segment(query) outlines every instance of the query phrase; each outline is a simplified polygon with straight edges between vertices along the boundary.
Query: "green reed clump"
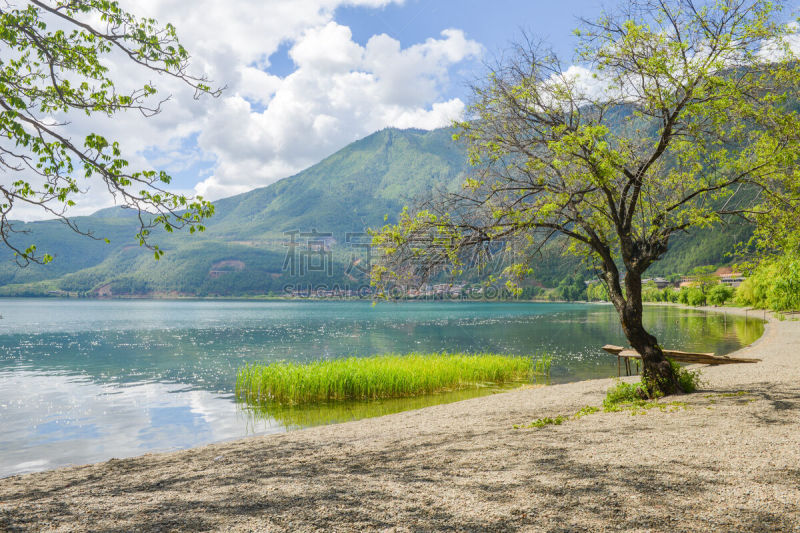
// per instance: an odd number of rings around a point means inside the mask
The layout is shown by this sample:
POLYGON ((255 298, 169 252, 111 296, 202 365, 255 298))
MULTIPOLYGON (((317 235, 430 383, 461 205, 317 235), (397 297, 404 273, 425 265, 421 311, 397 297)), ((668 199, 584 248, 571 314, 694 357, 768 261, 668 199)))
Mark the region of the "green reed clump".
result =
POLYGON ((552 361, 552 356, 548 355, 540 355, 534 362, 533 368, 533 372, 534 376, 541 376, 546 378, 549 383, 552 361))
POLYGON ((270 402, 291 405, 336 400, 357 400, 405 397, 473 387, 486 382, 501 383, 529 379, 534 373, 532 358, 491 354, 424 354, 414 353, 407 355, 391 355, 318 361, 306 364, 282 363, 248 365, 238 371, 236 393, 238 399, 253 403, 270 402))

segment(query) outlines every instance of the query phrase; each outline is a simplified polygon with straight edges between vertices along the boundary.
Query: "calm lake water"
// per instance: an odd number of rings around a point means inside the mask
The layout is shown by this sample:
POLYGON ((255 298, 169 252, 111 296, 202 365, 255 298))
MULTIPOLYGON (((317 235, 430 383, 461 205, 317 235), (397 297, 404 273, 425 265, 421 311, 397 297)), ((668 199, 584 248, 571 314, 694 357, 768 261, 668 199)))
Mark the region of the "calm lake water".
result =
MULTIPOLYGON (((38 299, 0 299, 0 476, 199 445, 205 443, 387 413, 495 392, 488 388, 407 400, 329 405, 303 409, 251 409, 237 404, 233 396, 236 370, 247 362, 298 361, 389 353, 445 351, 494 352, 526 355, 545 353, 553 354, 552 382, 563 382, 616 375, 616 359, 598 349, 605 343, 625 344, 613 308, 603 305, 518 303, 433 302, 372 305, 368 302, 152 301, 101 301, 38 299)), ((666 347, 726 354, 754 341, 763 333, 763 324, 757 320, 665 307, 648 307, 644 320, 666 347)))

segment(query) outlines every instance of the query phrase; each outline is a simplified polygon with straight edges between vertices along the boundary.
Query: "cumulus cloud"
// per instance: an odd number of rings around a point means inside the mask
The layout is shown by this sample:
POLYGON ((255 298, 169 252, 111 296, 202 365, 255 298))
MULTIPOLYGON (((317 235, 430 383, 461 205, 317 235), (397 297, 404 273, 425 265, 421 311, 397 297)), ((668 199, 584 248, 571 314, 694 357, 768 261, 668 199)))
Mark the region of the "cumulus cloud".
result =
POLYGON ((786 24, 786 33, 781 40, 769 40, 762 43, 757 53, 758 57, 766 61, 775 61, 796 60, 800 53, 800 24, 796 21, 792 21, 786 24))
MULTIPOLYGON (((184 0, 123 0, 123 6, 140 16, 151 16, 163 23, 172 22, 192 57, 192 69, 227 87, 220 98, 194 100, 192 90, 177 81, 134 66, 122 56, 106 60, 120 91, 152 81, 164 96, 171 95, 160 114, 146 120, 137 112, 87 117, 77 114, 69 117, 68 135, 77 141, 90 132, 98 132, 120 142, 132 168, 160 168, 179 175, 174 190, 186 190, 215 199, 263 186, 304 169, 356 139, 388 126, 432 129, 447 124, 463 114, 464 102, 445 96, 451 87, 450 71, 456 64, 479 57, 482 47, 457 29, 446 29, 438 37, 405 47, 388 35, 375 35, 362 45, 354 40, 350 28, 335 22, 335 10, 343 5, 379 9, 404 0, 242 0, 235 2, 195 0, 189 10, 184 0), (272 55, 287 49, 292 72, 278 76, 270 71, 272 55)), ((86 214, 113 202, 102 183, 83 182, 84 195, 72 215, 86 214)), ((17 215, 24 219, 38 218, 35 211, 20 209, 17 215)))
MULTIPOLYGON (((192 90, 177 81, 134 66, 125 58, 117 55, 106 61, 121 93, 149 81, 157 85, 160 97, 171 96, 160 114, 145 120, 138 112, 121 113, 111 117, 70 115, 66 134, 78 143, 88 132, 97 132, 120 142, 132 168, 160 168, 179 175, 173 189, 186 190, 215 199, 269 184, 304 169, 356 139, 388 126, 430 129, 446 125, 463 114, 464 102, 448 95, 452 85, 450 74, 459 63, 478 58, 482 47, 458 29, 447 29, 434 38, 406 47, 387 34, 375 35, 362 45, 354 40, 350 28, 335 22, 336 9, 345 5, 381 9, 390 4, 402 4, 404 0, 243 0, 232 1, 194 0, 189 10, 184 0, 122 0, 122 6, 139 15, 175 24, 182 42, 192 54, 192 69, 227 87, 221 97, 194 99, 192 90), (293 70, 277 75, 271 71, 273 54, 287 50, 293 70)), ((114 203, 103 184, 90 181, 80 184, 84 193, 71 215, 86 214, 114 203)), ((25 221, 41 217, 37 210, 20 209, 14 214, 25 221)))
POLYGON ((458 99, 437 101, 449 81, 448 72, 452 65, 480 54, 481 47, 458 30, 445 30, 440 37, 403 49, 399 42, 386 35, 373 36, 364 47, 353 41, 350 29, 332 21, 323 26, 308 29, 296 41, 288 53, 297 67, 293 73, 279 80, 264 80, 274 91, 261 112, 251 105, 252 95, 241 93, 224 98, 224 102, 210 111, 199 139, 200 147, 217 155, 218 164, 213 175, 197 185, 198 192, 213 198, 267 184, 310 165, 350 142, 386 126, 432 128, 443 126, 462 115, 465 105, 458 99))

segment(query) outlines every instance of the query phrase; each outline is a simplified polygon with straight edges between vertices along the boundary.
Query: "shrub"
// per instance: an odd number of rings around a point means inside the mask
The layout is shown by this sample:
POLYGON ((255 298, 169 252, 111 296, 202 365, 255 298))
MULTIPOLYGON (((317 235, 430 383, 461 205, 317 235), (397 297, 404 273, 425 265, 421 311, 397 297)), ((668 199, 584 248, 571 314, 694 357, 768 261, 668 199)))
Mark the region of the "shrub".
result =
POLYGON ((775 311, 786 311, 800 309, 800 253, 790 253, 764 262, 755 269, 736 291, 736 302, 741 305, 771 309, 775 311))
MULTIPOLYGON (((628 405, 640 406, 647 403, 647 388, 643 382, 635 383, 629 383, 620 381, 607 391, 606 397, 603 402, 604 410, 611 411, 619 410, 621 406, 628 405)), ((684 392, 689 393, 695 392, 701 384, 701 374, 700 370, 689 370, 681 366, 677 363, 668 359, 673 371, 676 375, 678 381, 684 392)))
POLYGON ((587 297, 589 301, 609 301, 608 291, 605 286, 601 283, 592 283, 587 288, 587 297))
POLYGON ((708 303, 712 305, 723 305, 728 301, 732 299, 734 295, 734 291, 732 287, 724 284, 718 284, 710 289, 707 296, 708 303))
POLYGON ((659 302, 663 301, 663 292, 657 288, 654 284, 648 284, 643 287, 642 294, 642 300, 649 302, 659 302))
POLYGON ((695 306, 701 306, 706 305, 706 296, 703 291, 699 288, 695 287, 690 287, 687 292, 687 299, 688 305, 695 306))
POLYGON ((687 287, 682 287, 679 292, 677 298, 678 302, 685 305, 689 305, 689 295, 690 289, 687 287))
POLYGON ((787 256, 782 258, 777 262, 775 276, 767 297, 767 301, 769 308, 778 311, 795 310, 800 308, 800 256, 787 256))
POLYGON ((621 381, 608 390, 605 398, 603 404, 605 410, 612 410, 616 407, 623 404, 632 404, 643 401, 647 397, 647 393, 642 383, 629 383, 621 381))
POLYGON ((700 370, 689 370, 681 366, 676 361, 669 360, 671 366, 674 372, 677 376, 678 381, 685 393, 691 393, 696 391, 700 385, 702 380, 700 370))
POLYGON ((735 289, 735 295, 734 300, 737 305, 744 306, 755 306, 756 299, 755 298, 754 282, 753 278, 748 278, 735 289))

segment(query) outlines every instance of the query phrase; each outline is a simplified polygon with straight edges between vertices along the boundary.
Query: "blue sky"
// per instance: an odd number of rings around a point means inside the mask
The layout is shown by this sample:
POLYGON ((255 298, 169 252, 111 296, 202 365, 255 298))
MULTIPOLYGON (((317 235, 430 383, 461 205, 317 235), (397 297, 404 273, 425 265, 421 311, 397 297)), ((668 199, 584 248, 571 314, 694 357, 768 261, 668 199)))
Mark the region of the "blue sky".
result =
POLYGON ((362 7, 341 7, 335 13, 336 20, 353 28, 354 39, 364 44, 370 36, 379 33, 387 33, 407 46, 430 37, 435 37, 445 28, 462 28, 469 37, 478 41, 490 50, 501 49, 514 39, 522 28, 551 42, 559 54, 570 54, 574 43, 571 33, 577 26, 577 18, 582 17, 594 18, 600 11, 601 3, 595 0, 570 0, 559 2, 540 0, 408 0, 402 5, 390 5, 380 9, 370 9, 362 7))
MULTIPOLYGON (((467 37, 482 44, 489 59, 502 51, 524 31, 547 41, 564 60, 572 59, 575 41, 572 31, 578 26, 580 17, 592 19, 600 14, 603 3, 593 0, 568 0, 562 3, 540 0, 498 0, 491 2, 484 0, 406 0, 402 5, 392 4, 378 9, 361 6, 345 6, 337 8, 334 17, 337 22, 350 27, 354 41, 364 46, 373 35, 385 33, 396 39, 405 47, 439 36, 442 30, 449 28, 463 29, 467 37)), ((459 67, 449 90, 450 94, 468 97, 468 92, 461 83, 481 74, 485 71, 482 61, 473 61, 459 67)), ((286 41, 270 59, 270 72, 282 76, 290 74, 296 67, 287 54, 291 44, 286 41)))
MULTIPOLYGON (((569 63, 574 45, 572 33, 580 16, 596 18, 601 3, 589 0, 571 0, 561 3, 538 0, 239 0, 233 2, 194 0, 189 11, 184 0, 121 0, 132 12, 174 24, 181 40, 192 55, 194 72, 203 72, 226 89, 220 98, 195 100, 186 88, 162 77, 153 80, 163 96, 171 96, 159 116, 147 120, 137 114, 117 115, 104 123, 76 117, 72 127, 76 133, 97 128, 111 138, 118 139, 134 167, 162 169, 173 175, 172 189, 192 195, 199 194, 213 200, 262 187, 299 172, 354 141, 386 127, 431 129, 446 126, 463 117, 469 101, 468 83, 485 74, 484 64, 520 37, 522 29, 549 42, 569 63)), ((111 201, 102 187, 91 187, 78 215, 109 206, 111 201)), ((119 77, 134 84, 153 75, 121 64, 119 77)))
POLYGON ((353 141, 385 127, 432 128, 446 126, 463 115, 470 98, 467 83, 485 74, 484 62, 505 50, 524 30, 549 42, 569 63, 574 45, 572 34, 580 16, 596 17, 600 9, 598 1, 580 0, 558 3, 532 0, 278 0, 197 1, 189 11, 181 0, 130 0, 133 11, 174 23, 196 64, 227 89, 220 99, 195 101, 179 88, 159 81, 159 87, 173 96, 161 116, 144 122, 140 117, 117 118, 108 126, 135 155, 135 164, 167 170, 173 177, 173 188, 215 199, 263 186, 304 169, 353 141))
MULTIPOLYGON (((430 129, 445 126, 464 116, 469 102, 468 82, 486 74, 485 65, 525 32, 550 43, 566 67, 571 65, 579 16, 595 20, 600 14, 602 2, 590 0, 547 1, 543 0, 238 0, 231 2, 193 0, 190 11, 184 0, 122 0, 134 12, 174 24, 183 43, 192 55, 193 67, 227 89, 220 98, 195 100, 187 89, 163 77, 154 80, 162 96, 171 95, 159 116, 146 120, 137 114, 113 117, 101 129, 108 137, 119 139, 133 166, 165 170, 173 176, 173 189, 213 200, 265 186, 301 171, 356 140, 386 127, 430 129)), ((88 193, 83 213, 108 206, 110 200, 100 187, 88 193)), ((134 72, 129 65, 121 67, 122 77, 135 84, 153 73, 134 72)), ((77 116, 73 127, 95 128, 99 123, 86 124, 77 116)))

